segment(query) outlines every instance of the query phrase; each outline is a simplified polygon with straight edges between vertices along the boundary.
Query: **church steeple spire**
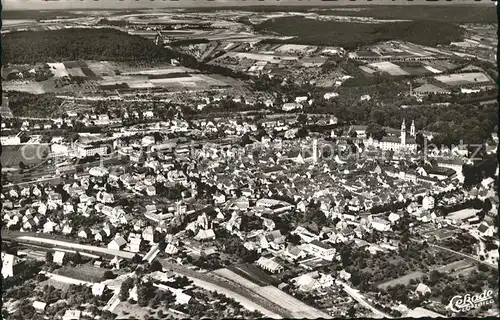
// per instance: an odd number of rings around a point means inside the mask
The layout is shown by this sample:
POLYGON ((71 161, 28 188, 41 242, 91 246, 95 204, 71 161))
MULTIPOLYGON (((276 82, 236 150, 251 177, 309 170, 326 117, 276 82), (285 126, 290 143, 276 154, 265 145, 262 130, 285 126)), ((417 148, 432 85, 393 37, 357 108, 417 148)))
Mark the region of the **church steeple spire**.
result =
POLYGON ((410 130, 410 134, 413 138, 414 137, 416 136, 415 123, 413 119, 411 125, 410 130))
POLYGON ((406 129, 405 120, 404 118, 401 126, 401 145, 403 145, 403 147, 406 143, 406 129))

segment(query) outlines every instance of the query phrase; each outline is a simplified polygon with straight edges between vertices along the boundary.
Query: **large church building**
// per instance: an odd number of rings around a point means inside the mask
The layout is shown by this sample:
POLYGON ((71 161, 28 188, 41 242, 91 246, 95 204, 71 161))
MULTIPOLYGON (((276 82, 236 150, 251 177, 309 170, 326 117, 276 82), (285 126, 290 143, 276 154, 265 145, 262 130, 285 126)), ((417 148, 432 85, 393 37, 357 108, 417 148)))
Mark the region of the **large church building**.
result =
POLYGON ((405 120, 403 119, 401 130, 400 137, 394 136, 387 136, 383 137, 381 141, 374 141, 371 135, 365 145, 377 147, 385 151, 391 150, 395 152, 399 152, 403 151, 410 152, 417 152, 417 146, 415 138, 416 134, 415 125, 413 120, 410 129, 410 135, 407 134, 405 120))

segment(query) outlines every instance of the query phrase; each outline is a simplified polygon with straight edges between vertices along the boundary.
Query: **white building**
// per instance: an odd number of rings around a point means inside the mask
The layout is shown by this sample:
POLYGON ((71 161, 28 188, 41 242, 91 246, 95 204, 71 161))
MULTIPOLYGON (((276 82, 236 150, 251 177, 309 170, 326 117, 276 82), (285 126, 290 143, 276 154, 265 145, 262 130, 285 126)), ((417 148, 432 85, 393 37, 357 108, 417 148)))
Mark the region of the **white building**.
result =
POLYGON ((21 143, 19 135, 15 136, 1 136, 0 139, 1 145, 16 145, 21 143))
POLYGON ((325 93, 323 97, 326 100, 330 100, 328 99, 334 98, 339 96, 339 94, 335 92, 328 92, 330 93, 325 93))
POLYGON ((422 205, 422 206, 424 210, 428 210, 433 209, 435 205, 435 201, 434 197, 428 195, 424 197, 423 196, 422 205))
POLYGON ((332 261, 335 255, 335 248, 331 247, 329 244, 322 242, 318 240, 313 240, 306 246, 303 248, 311 254, 317 257, 321 258, 325 260, 332 261))
POLYGON ((401 152, 402 151, 417 152, 417 144, 415 138, 416 135, 414 122, 412 122, 410 130, 410 134, 408 137, 406 130, 405 120, 403 120, 401 128, 401 132, 400 137, 386 136, 379 142, 375 141, 371 136, 366 142, 365 145, 378 147, 383 150, 387 151, 389 150, 401 152))
POLYGON ((282 110, 286 112, 295 110, 302 109, 302 105, 298 103, 290 102, 292 103, 286 103, 282 106, 282 110))
POLYGON ((127 243, 127 242, 124 238, 120 236, 116 236, 108 245, 108 249, 119 250, 121 250, 127 243))
POLYGON ((109 152, 108 153, 109 146, 107 145, 98 144, 94 145, 80 144, 77 148, 77 153, 78 157, 83 158, 93 156, 97 154, 100 156, 104 156, 108 154, 109 152))
POLYGON ((390 230, 390 226, 391 226, 389 221, 378 218, 374 218, 371 224, 372 228, 378 231, 383 232, 390 230))

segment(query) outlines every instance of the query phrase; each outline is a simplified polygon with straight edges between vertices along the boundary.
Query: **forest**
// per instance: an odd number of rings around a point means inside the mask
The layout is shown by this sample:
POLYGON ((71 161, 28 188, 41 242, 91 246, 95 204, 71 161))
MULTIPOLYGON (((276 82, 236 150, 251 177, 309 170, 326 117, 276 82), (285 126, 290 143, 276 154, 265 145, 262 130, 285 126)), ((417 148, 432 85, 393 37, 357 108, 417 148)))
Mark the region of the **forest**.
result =
POLYGON ((288 43, 330 46, 340 46, 346 49, 354 49, 364 45, 368 45, 383 41, 394 40, 406 41, 422 45, 435 46, 439 44, 448 44, 455 41, 461 41, 465 30, 457 25, 445 22, 420 20, 416 21, 395 22, 374 24, 347 22, 325 21, 314 20, 301 17, 284 17, 267 20, 253 27, 259 32, 263 32, 274 33, 286 36, 295 36, 295 38, 286 40, 268 39, 265 42, 272 43, 280 43, 285 40, 288 43))
POLYGON ((107 60, 131 62, 170 62, 170 59, 178 57, 176 53, 169 49, 156 46, 153 42, 139 36, 130 35, 124 32, 112 29, 91 29, 75 28, 73 29, 45 31, 29 31, 8 33, 4 35, 2 40, 3 62, 16 64, 44 62, 54 62, 80 60, 107 60))
POLYGON ((335 8, 321 12, 322 15, 353 16, 360 17, 371 17, 375 19, 398 19, 423 20, 442 21, 452 23, 497 23, 497 16, 495 10, 489 6, 475 6, 473 7, 464 5, 450 6, 412 6, 410 11, 407 6, 399 6, 394 5, 390 6, 378 6, 364 7, 358 11, 338 10, 335 8))

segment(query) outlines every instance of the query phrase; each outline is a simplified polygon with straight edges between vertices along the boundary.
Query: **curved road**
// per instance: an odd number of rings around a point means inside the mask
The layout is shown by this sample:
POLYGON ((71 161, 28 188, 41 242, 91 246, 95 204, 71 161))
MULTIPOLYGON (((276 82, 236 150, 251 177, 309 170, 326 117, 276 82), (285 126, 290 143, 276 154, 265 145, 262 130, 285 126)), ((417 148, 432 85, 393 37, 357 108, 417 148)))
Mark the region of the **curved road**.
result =
POLYGON ((345 283, 338 281, 341 285, 344 291, 364 307, 371 311, 375 314, 382 317, 392 319, 392 317, 381 311, 372 306, 371 304, 366 301, 364 296, 357 290, 349 286, 345 283))
POLYGON ((237 284, 221 278, 216 277, 212 274, 200 273, 178 264, 171 263, 166 260, 160 260, 164 268, 171 270, 175 273, 185 276, 189 278, 200 285, 208 285, 214 289, 210 290, 215 290, 225 294, 234 299, 242 304, 249 301, 255 305, 260 306, 258 310, 268 317, 279 318, 293 318, 292 313, 273 302, 265 299, 262 297, 237 284))
POLYGON ((493 269, 498 270, 498 265, 491 264, 485 261, 481 261, 481 260, 473 256, 460 252, 444 247, 432 244, 428 245, 432 247, 433 247, 450 252, 464 257, 487 266, 493 269))

